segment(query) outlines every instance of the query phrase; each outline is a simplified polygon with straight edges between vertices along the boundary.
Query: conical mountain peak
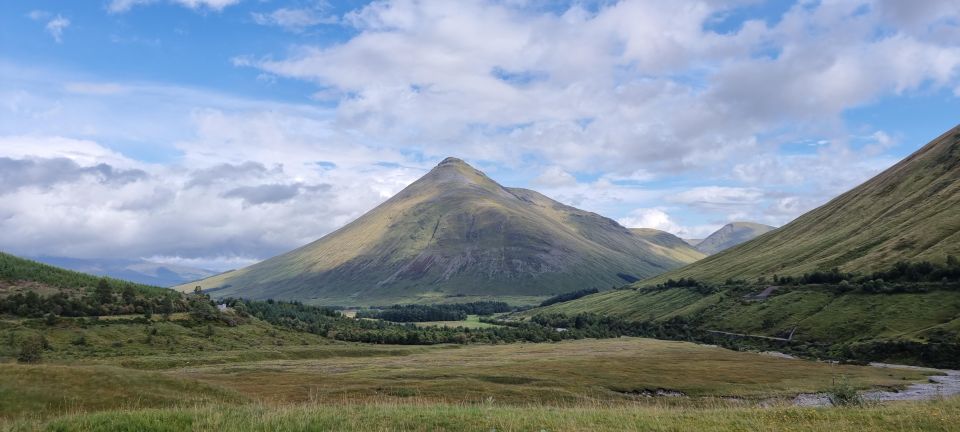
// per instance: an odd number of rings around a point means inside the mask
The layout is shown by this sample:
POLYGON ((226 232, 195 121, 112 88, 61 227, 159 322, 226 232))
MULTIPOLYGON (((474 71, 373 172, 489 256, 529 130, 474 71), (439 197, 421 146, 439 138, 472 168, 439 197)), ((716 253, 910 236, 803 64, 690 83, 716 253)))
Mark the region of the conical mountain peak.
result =
POLYGON ((470 166, 464 160, 454 157, 448 157, 444 159, 437 165, 440 166, 455 164, 470 166))
POLYGON ((240 270, 218 275, 178 289, 191 290, 199 284, 205 289, 219 289, 218 296, 294 299, 321 304, 350 305, 376 305, 441 301, 455 296, 459 302, 501 296, 532 305, 549 296, 586 287, 609 288, 683 265, 701 257, 674 253, 674 245, 636 236, 614 222, 595 214, 567 206, 530 190, 505 188, 459 158, 448 158, 390 199, 340 229, 306 246, 240 270))

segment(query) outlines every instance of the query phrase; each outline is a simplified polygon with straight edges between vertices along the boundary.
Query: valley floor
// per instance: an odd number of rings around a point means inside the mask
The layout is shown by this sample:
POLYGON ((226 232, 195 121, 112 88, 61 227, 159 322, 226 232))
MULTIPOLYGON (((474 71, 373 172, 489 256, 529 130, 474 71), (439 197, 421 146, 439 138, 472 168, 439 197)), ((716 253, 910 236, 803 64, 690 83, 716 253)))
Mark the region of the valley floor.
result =
POLYGON ((58 358, 39 365, 4 363, 0 369, 0 430, 605 430, 948 430, 960 422, 960 400, 952 399, 846 408, 802 408, 789 406, 795 394, 827 391, 840 379, 859 389, 899 389, 926 380, 929 370, 892 369, 811 362, 686 343, 637 338, 620 338, 535 344, 405 347, 336 343, 321 345, 291 345, 238 350, 143 354, 88 358, 58 358))

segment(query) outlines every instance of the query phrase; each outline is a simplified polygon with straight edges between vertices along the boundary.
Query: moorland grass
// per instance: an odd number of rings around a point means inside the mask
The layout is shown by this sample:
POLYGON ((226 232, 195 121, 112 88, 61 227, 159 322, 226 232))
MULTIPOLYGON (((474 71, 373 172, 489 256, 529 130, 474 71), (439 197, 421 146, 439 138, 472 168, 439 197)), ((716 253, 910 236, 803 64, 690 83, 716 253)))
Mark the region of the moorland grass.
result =
POLYGON ((846 408, 686 408, 645 406, 515 407, 468 405, 406 403, 343 404, 321 405, 311 404, 281 407, 256 405, 136 410, 124 410, 67 416, 50 421, 22 420, 1 425, 2 429, 12 431, 48 430, 57 431, 291 431, 525 431, 753 431, 767 430, 788 431, 953 431, 960 422, 960 401, 952 400, 846 408))

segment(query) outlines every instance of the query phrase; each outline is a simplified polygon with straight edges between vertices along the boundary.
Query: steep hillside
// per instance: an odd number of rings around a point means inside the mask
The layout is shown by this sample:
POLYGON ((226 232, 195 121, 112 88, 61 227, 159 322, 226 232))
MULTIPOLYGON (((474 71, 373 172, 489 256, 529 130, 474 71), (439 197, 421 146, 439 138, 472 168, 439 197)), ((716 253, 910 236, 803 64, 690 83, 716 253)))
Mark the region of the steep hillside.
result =
POLYGON ((179 295, 163 288, 104 277, 100 277, 84 273, 64 269, 0 252, 0 297, 7 295, 32 291, 40 295, 48 295, 60 292, 69 295, 82 295, 91 291, 102 281, 106 281, 111 288, 116 291, 128 286, 134 288, 138 293, 151 297, 179 297, 179 295))
POLYGON ((516 303, 533 303, 550 295, 586 288, 606 289, 667 271, 693 261, 689 254, 678 253, 655 238, 643 238, 607 218, 559 203, 531 190, 503 187, 458 158, 448 158, 421 178, 384 203, 344 227, 304 247, 251 266, 178 287, 188 291, 199 285, 212 295, 299 300, 314 304, 351 305, 380 305, 396 303, 462 301, 466 298, 495 298, 516 303))
POLYGON ((733 222, 724 226, 696 244, 696 249, 706 255, 712 255, 735 246, 746 242, 775 229, 775 227, 751 222, 733 222))
POLYGON ((761 276, 792 275, 838 267, 842 270, 867 272, 887 268, 899 260, 943 262, 949 254, 960 255, 960 134, 960 126, 939 137, 902 161, 861 185, 768 234, 643 283, 649 285, 683 277, 711 281, 722 281, 728 279, 754 279, 761 276))
POLYGON ((790 339, 793 344, 811 344, 804 349, 833 350, 831 356, 866 353, 863 357, 920 363, 943 361, 943 355, 960 349, 960 245, 960 128, 955 128, 880 175, 779 229, 675 271, 633 284, 632 289, 605 292, 528 311, 523 316, 555 313, 569 315, 592 313, 640 322, 668 323, 702 332, 719 331, 790 339), (913 265, 896 265, 899 260, 917 263, 913 265))

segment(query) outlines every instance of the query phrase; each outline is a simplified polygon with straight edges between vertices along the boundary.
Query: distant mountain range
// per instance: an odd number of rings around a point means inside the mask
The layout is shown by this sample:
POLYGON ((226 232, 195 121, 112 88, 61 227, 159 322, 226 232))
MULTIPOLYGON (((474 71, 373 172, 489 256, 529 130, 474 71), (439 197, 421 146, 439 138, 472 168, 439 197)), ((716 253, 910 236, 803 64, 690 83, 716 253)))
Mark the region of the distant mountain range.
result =
POLYGON ((400 303, 458 302, 494 298, 520 304, 533 304, 551 295, 589 288, 608 289, 678 268, 703 256, 680 239, 667 233, 648 231, 637 234, 610 219, 560 203, 529 189, 505 188, 460 159, 448 158, 389 200, 344 227, 306 246, 248 267, 177 287, 185 292, 199 286, 212 295, 257 299, 274 298, 332 305, 382 305, 400 303))
POLYGON ((61 257, 37 256, 29 259, 62 268, 98 276, 106 276, 152 286, 170 287, 191 281, 206 278, 218 272, 184 266, 159 263, 143 260, 121 259, 81 259, 61 257))
POLYGON ((706 255, 711 255, 717 253, 753 239, 777 228, 771 226, 750 222, 733 222, 724 226, 704 239, 694 239, 696 240, 687 241, 699 251, 706 255))

